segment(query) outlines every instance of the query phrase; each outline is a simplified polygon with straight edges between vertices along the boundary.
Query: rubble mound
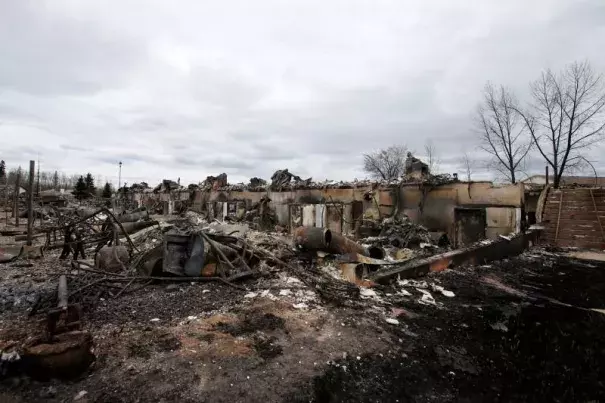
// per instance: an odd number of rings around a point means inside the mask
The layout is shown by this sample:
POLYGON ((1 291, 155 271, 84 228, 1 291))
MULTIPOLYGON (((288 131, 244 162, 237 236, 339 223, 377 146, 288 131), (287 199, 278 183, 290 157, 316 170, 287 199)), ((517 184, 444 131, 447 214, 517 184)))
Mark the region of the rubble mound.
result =
POLYGON ((312 181, 312 177, 304 180, 300 177, 289 172, 287 168, 283 170, 278 170, 272 175, 271 180, 271 189, 281 189, 290 186, 292 181, 299 186, 309 186, 312 181))
POLYGON ((369 220, 364 221, 362 231, 367 237, 363 242, 377 246, 403 248, 416 248, 423 244, 433 244, 430 231, 422 225, 415 224, 405 216, 401 217, 395 217, 386 218, 380 222, 369 220))
POLYGON ((402 248, 409 247, 417 247, 422 243, 426 243, 430 244, 432 242, 429 231, 425 227, 413 223, 407 218, 389 217, 382 222, 382 229, 379 237, 386 238, 391 246, 402 248))

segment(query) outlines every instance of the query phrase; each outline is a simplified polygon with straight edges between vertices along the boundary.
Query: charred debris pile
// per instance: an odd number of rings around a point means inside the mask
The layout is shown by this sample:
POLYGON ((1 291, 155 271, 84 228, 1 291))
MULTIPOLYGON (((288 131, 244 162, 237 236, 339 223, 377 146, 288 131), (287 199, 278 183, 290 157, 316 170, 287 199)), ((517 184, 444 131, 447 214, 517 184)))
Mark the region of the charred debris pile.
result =
MULTIPOLYGON (((277 276, 280 272, 297 278, 329 304, 355 306, 360 302, 360 286, 372 286, 365 277, 370 273, 438 252, 445 244, 436 242, 436 237, 424 228, 404 219, 364 220, 362 226, 367 236, 356 241, 326 228, 302 227, 294 229, 292 233, 259 231, 244 223, 209 221, 204 215, 189 211, 175 217, 154 217, 144 208, 118 212, 108 207, 84 207, 55 209, 38 228, 35 239, 39 244, 20 249, 2 260, 5 265, 35 265, 33 258, 41 258, 55 267, 48 292, 37 295, 28 310, 28 317, 42 319, 43 325, 37 336, 24 341, 1 345, 0 377, 22 372, 39 379, 50 376, 67 377, 81 373, 94 361, 92 336, 82 327, 87 313, 93 312, 100 300, 117 299, 135 292, 153 292, 156 284, 186 282, 218 282, 238 290, 249 291, 257 279, 277 276)), ((265 212, 266 200, 246 214, 265 220, 271 220, 271 215, 265 212)))
MULTIPOLYGON (((273 226, 275 218, 268 205, 268 199, 263 199, 244 214, 242 222, 208 220, 204 214, 188 211, 179 216, 165 217, 152 216, 146 208, 117 212, 106 207, 95 208, 87 207, 56 209, 54 214, 38 227, 35 236, 38 244, 4 257, 4 264, 56 253, 58 260, 69 260, 72 271, 68 276, 86 273, 100 276, 85 289, 90 293, 104 287, 108 295, 114 296, 115 285, 106 286, 107 283, 127 282, 120 295, 136 283, 154 281, 218 281, 240 288, 236 283, 279 270, 289 271, 293 275, 308 277, 307 272, 320 273, 316 269, 326 265, 357 259, 359 264, 372 264, 377 271, 381 265, 393 265, 415 258, 434 254, 441 248, 448 247, 447 236, 442 233, 433 233, 403 217, 361 221, 359 232, 366 235, 355 240, 326 228, 308 227, 294 228, 289 235, 285 229, 273 226), (258 231, 258 227, 272 228, 274 231, 258 231)), ((352 280, 343 275, 342 280, 352 280)), ((330 280, 338 280, 330 275, 330 280)))
MULTIPOLYGON (((0 264, 12 267, 36 267, 36 258, 42 266, 51 267, 44 292, 38 293, 30 303, 27 314, 33 324, 37 318, 42 324, 33 337, 8 343, 0 342, 0 378, 23 372, 35 378, 70 377, 82 373, 95 360, 92 335, 83 326, 87 314, 92 314, 101 301, 116 300, 133 293, 153 293, 158 284, 175 283, 216 282, 247 293, 265 278, 294 277, 318 294, 325 303, 343 306, 361 306, 362 289, 375 285, 370 279, 375 273, 407 264, 412 260, 436 254, 449 246, 446 234, 432 232, 397 214, 388 218, 365 217, 354 224, 355 240, 328 228, 313 227, 281 228, 267 195, 246 209, 219 221, 189 210, 191 198, 179 199, 173 215, 167 215, 164 203, 158 199, 155 205, 135 209, 127 194, 140 192, 167 193, 199 190, 281 190, 339 188, 378 185, 370 182, 313 182, 311 178, 304 179, 285 170, 276 171, 269 182, 253 177, 249 184, 229 185, 226 174, 211 176, 198 185, 181 186, 179 181, 165 180, 153 189, 143 183, 120 189, 114 200, 88 200, 75 204, 61 197, 61 203, 40 203, 34 206, 35 232, 27 235, 18 228, 2 231, 2 236, 14 237, 14 246, 0 248, 0 264), (26 239, 34 245, 19 245, 26 239)), ((439 183, 452 180, 448 177, 430 177, 439 183)), ((396 183, 381 183, 386 187, 396 183)))
MULTIPOLYGON (((197 185, 190 185, 189 190, 195 189, 221 191, 290 191, 300 189, 331 189, 379 186, 393 186, 403 183, 418 183, 419 181, 429 186, 433 186, 459 181, 456 175, 443 174, 435 175, 428 173, 424 175, 420 178, 416 175, 408 174, 397 180, 371 180, 337 181, 331 180, 317 181, 312 178, 302 178, 285 168, 274 172, 269 181, 256 177, 251 178, 248 183, 228 183, 227 174, 223 173, 217 176, 208 176, 204 181, 197 185)), ((157 187, 154 191, 158 191, 157 187)))

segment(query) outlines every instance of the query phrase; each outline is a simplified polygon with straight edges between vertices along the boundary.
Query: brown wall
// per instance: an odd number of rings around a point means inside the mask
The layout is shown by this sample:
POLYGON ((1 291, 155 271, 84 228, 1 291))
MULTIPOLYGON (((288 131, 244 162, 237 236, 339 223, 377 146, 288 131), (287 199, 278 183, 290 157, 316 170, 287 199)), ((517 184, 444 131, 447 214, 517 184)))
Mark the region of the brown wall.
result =
MULTIPOLYGON (((329 204, 336 203, 346 222, 351 220, 353 202, 360 202, 364 212, 379 209, 381 216, 389 216, 396 212, 409 216, 412 221, 427 226, 430 230, 445 231, 453 239, 455 232, 455 207, 471 207, 486 208, 486 234, 491 238, 512 232, 516 229, 519 218, 519 210, 523 203, 523 185, 494 186, 491 182, 479 182, 469 183, 459 182, 429 188, 416 184, 405 184, 400 187, 377 189, 367 187, 340 189, 304 189, 278 192, 272 191, 264 192, 236 191, 194 191, 192 209, 199 212, 207 210, 209 202, 241 201, 248 208, 266 195, 271 199, 270 205, 276 212, 280 225, 291 226, 291 204, 307 205, 329 204), (365 196, 369 191, 372 196, 369 200, 365 196)), ((139 196, 147 205, 151 200, 183 198, 186 192, 179 194, 159 194, 147 193, 139 196)), ((217 216, 223 212, 222 203, 215 203, 217 216)), ((340 224, 343 230, 352 230, 344 222, 340 224)))
POLYGON ((417 185, 404 185, 401 189, 401 213, 408 215, 413 221, 422 224, 431 230, 447 232, 450 239, 455 239, 455 207, 471 207, 486 208, 488 238, 494 238, 501 234, 507 234, 516 231, 520 217, 520 209, 523 205, 524 193, 523 184, 499 186, 495 186, 489 182, 476 182, 472 183, 458 182, 424 190, 417 185))
POLYGON ((294 204, 306 205, 315 204, 329 204, 334 203, 345 206, 346 211, 351 210, 347 206, 356 201, 362 202, 365 210, 378 204, 382 214, 391 215, 394 207, 391 193, 396 194, 396 188, 392 190, 384 189, 375 191, 373 200, 365 200, 364 195, 373 189, 369 187, 359 188, 335 189, 331 188, 323 189, 303 189, 279 192, 275 191, 261 192, 237 191, 196 191, 192 208, 197 211, 206 211, 208 202, 244 201, 249 208, 253 204, 259 202, 262 197, 266 196, 271 199, 270 206, 275 210, 281 225, 290 226, 290 214, 289 205, 294 204))

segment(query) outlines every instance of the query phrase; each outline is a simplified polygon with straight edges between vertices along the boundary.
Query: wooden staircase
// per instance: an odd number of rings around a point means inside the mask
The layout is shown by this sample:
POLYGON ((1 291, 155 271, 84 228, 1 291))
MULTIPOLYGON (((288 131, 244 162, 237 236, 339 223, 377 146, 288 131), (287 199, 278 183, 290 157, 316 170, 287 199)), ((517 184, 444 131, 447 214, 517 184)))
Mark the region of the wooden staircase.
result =
POLYGON ((605 188, 577 188, 575 189, 551 189, 546 199, 542 222, 545 226, 545 240, 548 244, 565 247, 576 247, 586 249, 605 249, 605 188))

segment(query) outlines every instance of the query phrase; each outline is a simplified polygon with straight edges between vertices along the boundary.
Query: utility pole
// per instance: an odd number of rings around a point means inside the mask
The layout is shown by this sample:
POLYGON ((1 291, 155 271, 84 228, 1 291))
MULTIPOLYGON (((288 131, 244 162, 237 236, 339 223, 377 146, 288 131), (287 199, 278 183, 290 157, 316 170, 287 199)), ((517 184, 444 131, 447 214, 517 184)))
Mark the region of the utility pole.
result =
POLYGON ((8 186, 8 175, 5 175, 4 180, 4 192, 5 200, 4 204, 5 216, 5 223, 7 227, 9 222, 8 216, 9 218, 9 212, 8 214, 9 209, 9 205, 8 186))
POLYGON ((19 193, 20 189, 21 171, 21 167, 19 167, 17 174, 14 191, 13 198, 13 216, 15 219, 15 225, 18 229, 19 225, 19 193))
POLYGON ((39 199, 40 191, 40 166, 39 155, 38 153, 38 158, 37 165, 38 163, 37 172, 37 182, 36 195, 39 199))
POLYGON ((117 190, 115 199, 116 199, 114 206, 114 209, 118 206, 120 202, 121 186, 121 173, 122 163, 120 160, 119 165, 119 181, 118 188, 117 190))
POLYGON ((121 173, 122 163, 120 160, 119 165, 119 179, 118 192, 120 191, 121 185, 121 173))
POLYGON ((28 199, 27 203, 28 209, 27 234, 27 245, 32 245, 33 235, 33 221, 34 217, 33 212, 33 198, 34 194, 35 166, 35 160, 30 160, 29 178, 28 199))

